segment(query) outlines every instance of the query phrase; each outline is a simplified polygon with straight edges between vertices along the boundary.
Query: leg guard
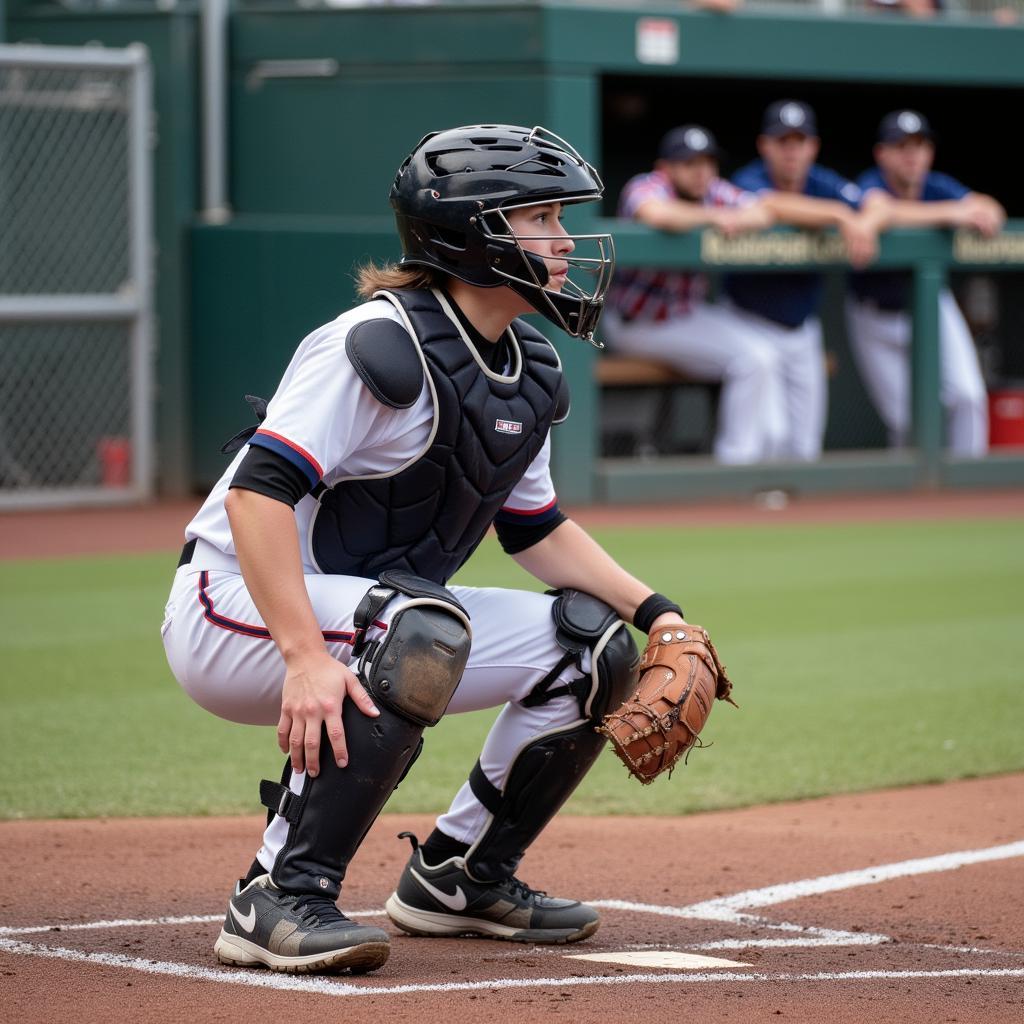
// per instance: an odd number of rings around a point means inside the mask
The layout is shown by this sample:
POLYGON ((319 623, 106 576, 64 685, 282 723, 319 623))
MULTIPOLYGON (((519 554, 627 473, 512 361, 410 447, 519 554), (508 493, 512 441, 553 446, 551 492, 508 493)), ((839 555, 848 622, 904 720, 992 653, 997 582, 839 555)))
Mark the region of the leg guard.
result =
POLYGON ((462 676, 469 653, 471 635, 467 613, 444 587, 408 574, 392 573, 381 576, 381 585, 370 589, 356 613, 356 630, 364 630, 398 592, 413 597, 393 617, 383 640, 360 643, 359 673, 381 712, 374 720, 363 715, 350 700, 344 702, 342 716, 350 762, 344 770, 336 765, 324 727, 321 739, 321 773, 313 779, 306 775, 301 793, 296 795, 286 786, 264 780, 260 787, 261 802, 289 822, 288 836, 272 867, 271 879, 286 891, 323 892, 336 900, 348 863, 378 814, 419 753, 424 728, 439 721, 462 676))
POLYGON ((475 879, 488 883, 512 877, 525 850, 563 805, 594 762, 606 739, 594 730, 607 711, 629 697, 636 685, 639 655, 629 631, 611 608, 592 596, 568 589, 560 594, 553 607, 557 640, 567 653, 523 703, 538 704, 571 693, 579 703, 580 719, 567 726, 535 738, 518 751, 502 790, 490 783, 477 761, 469 780, 473 793, 491 814, 491 820, 466 855, 467 872, 475 879), (591 671, 568 684, 553 686, 558 675, 571 663, 580 668, 584 651, 591 651, 591 671))

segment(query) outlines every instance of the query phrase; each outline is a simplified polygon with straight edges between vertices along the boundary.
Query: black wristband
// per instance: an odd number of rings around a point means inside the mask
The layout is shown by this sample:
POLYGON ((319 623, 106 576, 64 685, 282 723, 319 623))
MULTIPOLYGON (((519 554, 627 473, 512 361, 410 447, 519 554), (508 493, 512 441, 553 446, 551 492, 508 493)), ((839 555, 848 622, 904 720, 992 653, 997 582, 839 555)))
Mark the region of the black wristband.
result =
POLYGON ((638 629, 645 633, 649 633, 656 619, 666 612, 676 612, 685 620, 685 616, 680 606, 662 594, 653 593, 640 604, 634 615, 632 624, 638 629))

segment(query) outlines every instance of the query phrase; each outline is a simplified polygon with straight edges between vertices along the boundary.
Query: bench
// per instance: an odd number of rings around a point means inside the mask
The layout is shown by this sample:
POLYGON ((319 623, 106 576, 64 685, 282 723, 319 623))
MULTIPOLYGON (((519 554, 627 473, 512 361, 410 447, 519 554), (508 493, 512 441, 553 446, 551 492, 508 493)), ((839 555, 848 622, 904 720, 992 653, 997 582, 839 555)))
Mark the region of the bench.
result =
POLYGON ((594 378, 601 392, 602 455, 654 455, 680 451, 708 453, 713 435, 719 385, 715 382, 699 381, 661 362, 640 357, 604 354, 594 362, 594 378), (690 397, 704 402, 695 408, 697 415, 685 418, 693 421, 688 439, 679 444, 672 434, 674 405, 678 392, 684 388, 694 392, 690 397), (635 392, 619 398, 628 388, 635 392))

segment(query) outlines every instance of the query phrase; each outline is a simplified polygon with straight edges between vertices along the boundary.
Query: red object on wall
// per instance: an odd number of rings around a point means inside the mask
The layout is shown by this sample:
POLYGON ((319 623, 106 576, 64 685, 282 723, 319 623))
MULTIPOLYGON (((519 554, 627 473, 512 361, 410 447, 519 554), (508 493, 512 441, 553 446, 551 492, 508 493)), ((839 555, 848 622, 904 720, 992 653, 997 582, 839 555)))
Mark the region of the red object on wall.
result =
POLYGON ((990 446, 995 447, 1024 446, 1024 387, 1005 388, 991 392, 989 396, 990 446))
POLYGON ((96 445, 101 471, 102 485, 106 487, 126 487, 131 483, 132 463, 131 439, 119 436, 101 437, 96 445))

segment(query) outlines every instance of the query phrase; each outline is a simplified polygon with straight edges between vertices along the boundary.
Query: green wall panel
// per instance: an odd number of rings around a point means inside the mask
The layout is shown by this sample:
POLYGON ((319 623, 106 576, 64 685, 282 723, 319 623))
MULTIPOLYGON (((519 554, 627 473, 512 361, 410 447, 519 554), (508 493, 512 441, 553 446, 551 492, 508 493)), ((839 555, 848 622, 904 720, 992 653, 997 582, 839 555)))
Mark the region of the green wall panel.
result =
POLYGON ((243 397, 247 392, 270 398, 297 344, 313 329, 333 319, 355 302, 353 270, 362 262, 396 258, 397 252, 393 231, 368 232, 279 224, 241 219, 230 226, 197 228, 193 233, 194 318, 191 374, 195 425, 192 458, 195 480, 205 489, 219 477, 229 460, 218 452, 220 444, 253 419, 243 397))
POLYGON ((544 80, 538 73, 523 77, 505 77, 477 68, 470 79, 425 73, 417 77, 407 69, 400 75, 348 76, 330 79, 270 80, 253 89, 236 73, 232 94, 232 200, 237 212, 382 215, 390 220, 388 190, 399 164, 425 133, 454 125, 499 121, 540 120, 543 112, 544 80))

